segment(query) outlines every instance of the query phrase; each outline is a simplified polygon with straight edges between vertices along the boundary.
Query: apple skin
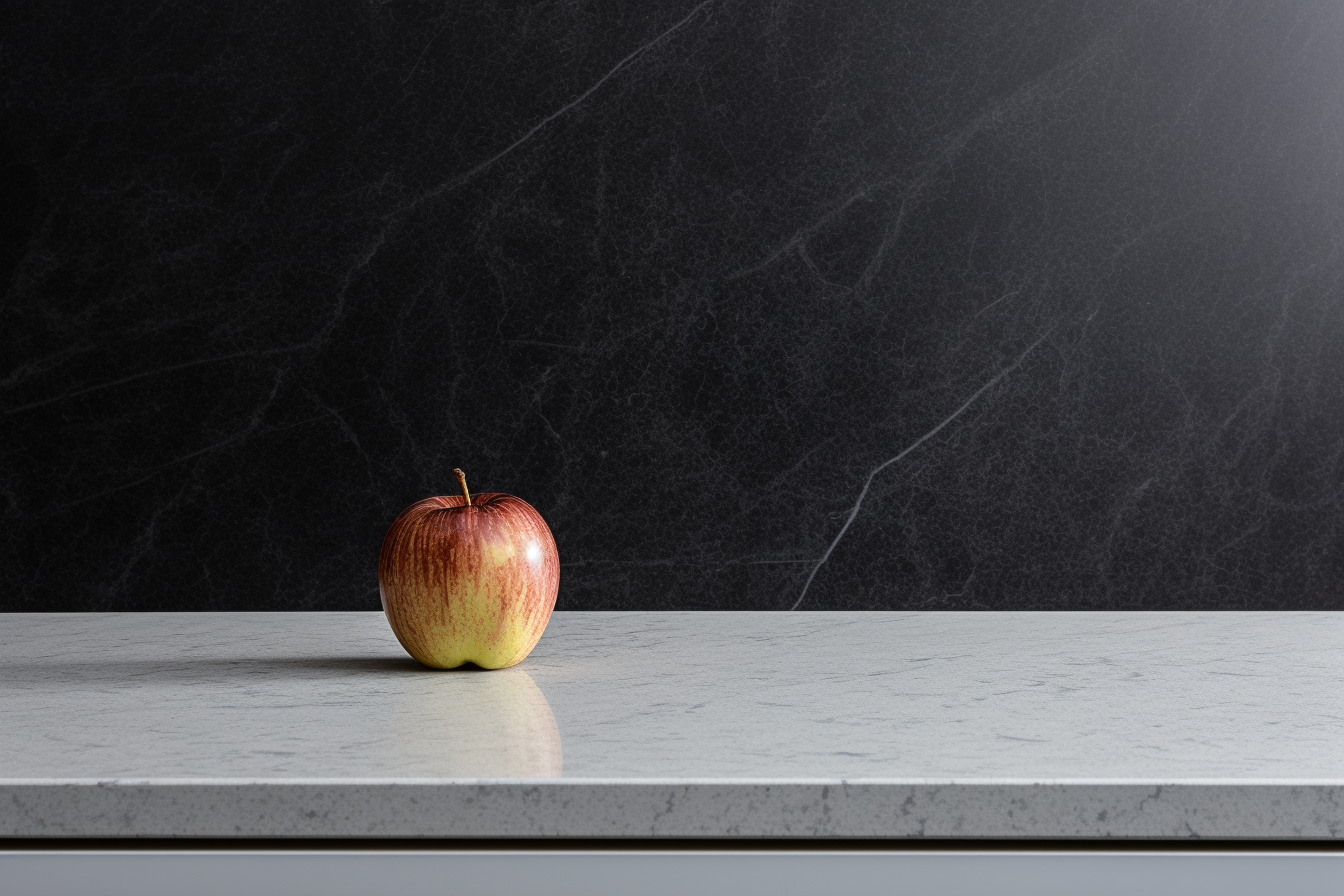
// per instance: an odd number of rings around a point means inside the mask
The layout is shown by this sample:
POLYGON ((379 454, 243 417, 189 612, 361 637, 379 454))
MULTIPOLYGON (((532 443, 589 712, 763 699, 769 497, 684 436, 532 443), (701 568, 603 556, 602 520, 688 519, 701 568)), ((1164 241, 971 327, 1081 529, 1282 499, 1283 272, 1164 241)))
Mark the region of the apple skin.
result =
POLYGON ((383 542, 377 567, 383 609, 396 637, 411 656, 432 668, 454 668, 470 661, 487 670, 512 666, 526 657, 540 639, 554 608, 559 582, 559 558, 553 535, 539 513, 527 502, 505 493, 484 493, 468 504, 464 496, 429 497, 405 509, 393 522, 383 542))

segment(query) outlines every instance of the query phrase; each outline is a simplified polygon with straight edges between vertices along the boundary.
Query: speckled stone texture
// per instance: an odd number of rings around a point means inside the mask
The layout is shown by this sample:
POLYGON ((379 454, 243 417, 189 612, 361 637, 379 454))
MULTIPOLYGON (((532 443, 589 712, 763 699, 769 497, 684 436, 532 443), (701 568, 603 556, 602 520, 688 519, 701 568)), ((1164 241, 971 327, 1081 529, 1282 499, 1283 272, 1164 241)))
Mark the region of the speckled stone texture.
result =
POLYGON ((380 613, 11 615, 0 617, 0 836, 717 837, 1158 838, 1340 839, 1344 833, 1344 614, 822 613, 558 613, 536 650, 521 666, 497 672, 432 672, 405 657, 380 613))
POLYGON ((1344 6, 1331 2, 938 2, 322 3, 15 3, 0 9, 0 90, 6 221, 0 314, 0 608, 15 610, 376 609, 374 557, 394 514, 417 499, 453 491, 452 466, 465 467, 477 488, 522 495, 552 523, 563 562, 561 609, 1342 609, 1344 594, 1344 6))

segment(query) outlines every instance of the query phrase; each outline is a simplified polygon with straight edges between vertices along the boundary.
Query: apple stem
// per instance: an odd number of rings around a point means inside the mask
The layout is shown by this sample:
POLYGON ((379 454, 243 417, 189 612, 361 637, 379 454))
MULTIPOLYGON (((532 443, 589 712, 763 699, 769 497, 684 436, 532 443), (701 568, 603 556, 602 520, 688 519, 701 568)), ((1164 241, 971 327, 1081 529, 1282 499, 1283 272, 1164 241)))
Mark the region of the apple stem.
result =
POLYGON ((467 484, 465 473, 460 469, 454 468, 453 472, 456 476, 459 482, 463 494, 465 498, 466 506, 472 506, 472 499, 467 484))

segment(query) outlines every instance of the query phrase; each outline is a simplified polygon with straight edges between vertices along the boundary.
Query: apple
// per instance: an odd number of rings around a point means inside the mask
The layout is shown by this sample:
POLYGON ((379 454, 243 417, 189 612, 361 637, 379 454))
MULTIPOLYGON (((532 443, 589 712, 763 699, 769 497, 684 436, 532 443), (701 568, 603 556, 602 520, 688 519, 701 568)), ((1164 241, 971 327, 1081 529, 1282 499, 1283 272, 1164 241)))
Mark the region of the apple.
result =
POLYGON ((516 665, 532 651, 549 621, 558 592, 559 560, 554 538, 540 514, 527 502, 505 493, 484 493, 472 500, 463 471, 455 469, 462 495, 429 497, 406 508, 392 523, 380 550, 378 574, 382 605, 393 632, 410 655, 431 668, 453 668, 469 662, 488 670, 516 665))

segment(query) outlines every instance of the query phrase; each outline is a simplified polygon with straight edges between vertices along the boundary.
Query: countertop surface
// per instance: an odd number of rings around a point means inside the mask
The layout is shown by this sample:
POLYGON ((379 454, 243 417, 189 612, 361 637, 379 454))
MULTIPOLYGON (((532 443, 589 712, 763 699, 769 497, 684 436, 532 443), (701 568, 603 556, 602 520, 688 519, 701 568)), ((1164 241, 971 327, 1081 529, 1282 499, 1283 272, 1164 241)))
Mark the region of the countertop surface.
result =
POLYGON ((1344 613, 557 613, 533 655, 509 671, 428 671, 403 654, 381 613, 0 615, 0 836, 877 837, 1107 837, 1344 838, 1344 613))

